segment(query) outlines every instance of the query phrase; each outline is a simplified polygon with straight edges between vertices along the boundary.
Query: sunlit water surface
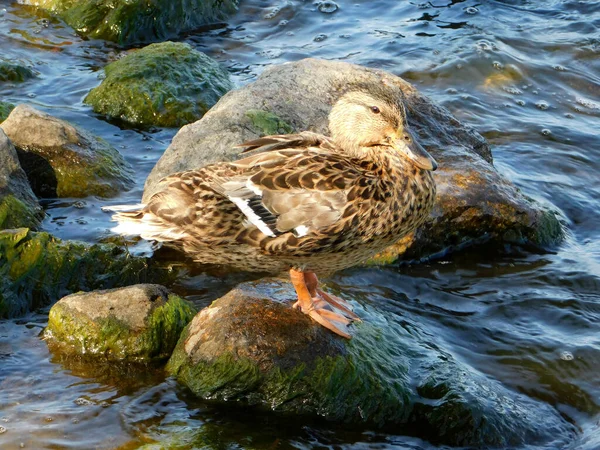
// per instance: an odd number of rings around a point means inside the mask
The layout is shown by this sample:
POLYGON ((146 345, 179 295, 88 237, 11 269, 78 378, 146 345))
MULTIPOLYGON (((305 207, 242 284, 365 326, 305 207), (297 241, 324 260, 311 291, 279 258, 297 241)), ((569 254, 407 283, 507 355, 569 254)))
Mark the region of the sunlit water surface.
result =
MULTIPOLYGON (((253 80, 267 66, 309 57, 341 60, 384 69, 404 77, 464 122, 473 126, 492 143, 496 167, 530 196, 559 210, 568 233, 566 241, 552 253, 532 254, 513 248, 474 248, 425 265, 383 269, 353 269, 327 281, 364 307, 385 313, 394 327, 395 318, 411 321, 436 338, 442 348, 478 372, 504 384, 510 390, 548 403, 579 430, 576 440, 559 437, 547 448, 600 449, 600 136, 600 2, 590 1, 380 1, 328 2, 243 0, 239 13, 221 26, 179 37, 223 63, 239 86, 253 80)), ((415 438, 290 419, 199 402, 161 373, 133 368, 93 367, 50 354, 39 334, 48 318, 45 310, 23 319, 0 322, 0 448, 131 448, 165 439, 176 432, 187 434, 189 447, 226 448, 372 448, 427 449, 439 448, 415 438)), ((138 130, 120 128, 95 115, 81 100, 99 81, 100 69, 124 50, 104 42, 83 40, 63 24, 26 7, 0 0, 0 56, 32 64, 40 76, 24 84, 0 84, 0 99, 14 103, 26 102, 85 128, 112 143, 137 170, 137 186, 109 203, 138 202, 145 178, 177 130, 168 129, 138 130)), ((44 229, 60 237, 94 242, 108 236, 109 217, 100 211, 105 199, 48 201, 44 229)), ((201 273, 181 281, 177 288, 202 307, 237 282, 237 277, 219 278, 201 273)))

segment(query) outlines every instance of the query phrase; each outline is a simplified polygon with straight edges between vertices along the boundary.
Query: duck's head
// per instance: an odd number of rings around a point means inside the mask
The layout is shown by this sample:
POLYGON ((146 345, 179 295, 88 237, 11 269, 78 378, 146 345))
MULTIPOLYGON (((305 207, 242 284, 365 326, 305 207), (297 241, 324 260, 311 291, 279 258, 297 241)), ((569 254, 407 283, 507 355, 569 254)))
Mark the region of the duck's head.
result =
POLYGON ((418 167, 425 170, 433 170, 437 169, 437 163, 433 158, 414 138, 407 124, 405 109, 403 103, 403 94, 398 88, 380 83, 367 83, 353 86, 335 103, 329 116, 329 126, 332 138, 351 156, 359 158, 364 158, 382 151, 396 153, 405 158, 418 167))

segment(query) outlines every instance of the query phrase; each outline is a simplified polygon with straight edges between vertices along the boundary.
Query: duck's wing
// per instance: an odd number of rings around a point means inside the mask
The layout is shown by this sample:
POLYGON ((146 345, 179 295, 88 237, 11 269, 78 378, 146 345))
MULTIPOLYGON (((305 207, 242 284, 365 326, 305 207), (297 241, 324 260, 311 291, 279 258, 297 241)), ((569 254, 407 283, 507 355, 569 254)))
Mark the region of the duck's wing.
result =
POLYGON ((337 151, 338 147, 332 139, 323 135, 317 133, 305 131, 297 134, 279 135, 274 135, 262 137, 255 140, 245 142, 235 147, 243 148, 242 153, 253 152, 267 152, 286 149, 295 149, 318 148, 327 151, 337 151))
POLYGON ((291 231, 298 238, 316 233, 339 222, 349 206, 349 202, 357 196, 357 189, 364 189, 375 182, 373 176, 361 168, 359 162, 331 153, 325 153, 309 150, 289 149, 255 155, 232 164, 244 169, 254 167, 249 173, 242 173, 237 176, 212 180, 211 187, 237 205, 249 221, 267 236, 274 237, 291 231))

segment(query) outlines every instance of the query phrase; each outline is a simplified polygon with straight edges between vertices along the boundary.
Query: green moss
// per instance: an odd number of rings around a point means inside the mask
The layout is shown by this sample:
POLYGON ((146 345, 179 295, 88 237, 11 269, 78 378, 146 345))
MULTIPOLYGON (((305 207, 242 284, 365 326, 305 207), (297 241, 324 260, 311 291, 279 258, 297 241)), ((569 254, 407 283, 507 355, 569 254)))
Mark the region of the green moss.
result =
POLYGON ((0 229, 16 228, 21 227, 37 228, 40 224, 41 215, 41 211, 28 205, 12 195, 6 195, 0 199, 0 229))
POLYGON ((123 360, 139 362, 149 362, 168 358, 176 344, 182 330, 193 317, 196 311, 190 303, 174 295, 170 295, 168 300, 165 304, 154 309, 148 319, 145 327, 141 330, 133 330, 125 323, 114 317, 103 318, 98 320, 91 320, 87 315, 75 312, 59 302, 50 310, 48 326, 45 332, 46 337, 50 339, 64 351, 81 355, 102 355, 111 360, 123 360))
POLYGON ((16 106, 10 103, 0 101, 0 123, 4 121, 8 116, 13 109, 16 106))
POLYGON ((179 0, 175 1, 157 0, 30 0, 31 4, 57 14, 78 32, 89 37, 113 41, 123 45, 134 43, 160 41, 184 31, 193 30, 204 24, 221 20, 237 9, 238 0, 179 0))
POLYGON ((154 125, 169 127, 181 126, 199 119, 211 107, 228 91, 233 87, 228 74, 216 61, 182 43, 167 42, 150 45, 106 66, 105 71, 106 77, 101 84, 90 92, 84 101, 93 106, 95 112, 117 118, 137 125, 146 126, 154 125))
POLYGON ((121 191, 129 189, 133 183, 133 171, 120 154, 114 149, 100 141, 100 146, 96 148, 91 158, 74 156, 65 152, 62 156, 51 157, 51 162, 53 173, 56 178, 56 196, 63 198, 70 197, 80 198, 89 196, 110 197, 117 195, 121 191))
POLYGON ((35 77, 36 73, 31 69, 27 67, 4 60, 0 60, 0 82, 22 82, 35 77))
POLYGON ((103 244, 89 245, 77 242, 59 240, 46 233, 35 233, 23 228, 21 229, 0 231, 0 318, 13 317, 24 314, 33 309, 48 305, 68 294, 82 290, 104 289, 144 282, 150 279, 154 282, 167 282, 174 275, 149 263, 146 258, 132 257, 127 251, 112 244, 103 244))
POLYGON ((547 209, 542 209, 539 219, 530 238, 530 240, 535 244, 544 247, 548 247, 558 245, 564 238, 564 231, 559 220, 554 212, 547 209))
POLYGON ((370 349, 370 358, 364 358, 367 343, 379 340, 379 331, 363 323, 361 332, 347 345, 348 355, 318 358, 310 368, 302 364, 286 369, 276 366, 267 371, 262 370, 257 362, 225 352, 212 361, 195 361, 191 364, 183 347, 188 335, 189 328, 184 331, 166 369, 201 398, 241 401, 250 405, 258 405, 280 411, 302 414, 317 414, 331 420, 347 422, 366 422, 382 425, 388 422, 402 422, 407 418, 410 391, 407 366, 397 360, 393 361, 382 347, 370 349), (382 374, 390 374, 386 383, 381 378, 382 374))
POLYGON ((250 119, 251 123, 261 134, 266 136, 270 135, 285 134, 289 134, 294 131, 293 127, 274 114, 266 111, 258 110, 248 110, 245 115, 250 119))

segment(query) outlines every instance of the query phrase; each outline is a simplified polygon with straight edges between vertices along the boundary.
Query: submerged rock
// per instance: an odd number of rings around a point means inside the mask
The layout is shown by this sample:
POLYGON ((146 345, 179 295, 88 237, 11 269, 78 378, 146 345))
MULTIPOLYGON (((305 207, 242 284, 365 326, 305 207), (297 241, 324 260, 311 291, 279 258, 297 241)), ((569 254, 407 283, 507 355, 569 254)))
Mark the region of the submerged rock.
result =
POLYGON ((33 190, 40 197, 83 197, 93 195, 104 197, 114 196, 123 190, 129 189, 133 184, 133 171, 116 149, 103 140, 75 127, 69 123, 37 110, 30 106, 22 104, 17 106, 0 126, 17 148, 20 162, 27 175, 33 190))
POLYGON ((370 81, 395 84, 404 91, 410 124, 419 136, 419 140, 436 158, 440 168, 434 173, 438 193, 435 207, 428 221, 419 230, 376 258, 375 262, 392 262, 400 256, 406 259, 422 258, 459 246, 490 239, 500 242, 519 242, 545 246, 558 242, 563 236, 561 227, 554 214, 525 196, 494 168, 490 148, 482 136, 457 121, 447 110, 434 104, 405 81, 389 73, 341 62, 307 59, 297 62, 268 68, 255 82, 227 94, 199 121, 180 130, 147 179, 144 194, 145 201, 155 192, 156 185, 161 178, 172 173, 195 168, 224 159, 233 160, 239 157, 240 149, 236 145, 274 131, 309 130, 328 134, 327 116, 333 104, 349 84, 370 81), (270 126, 258 118, 268 117, 270 126), (263 111, 263 116, 257 115, 256 111, 263 111))
POLYGON ((21 315, 37 308, 49 305, 68 294, 82 290, 104 289, 133 284, 151 279, 156 282, 166 282, 172 275, 166 270, 160 269, 145 258, 131 256, 127 250, 114 244, 102 244, 90 245, 79 242, 61 241, 44 232, 34 233, 25 228, 0 231, 0 318, 9 318, 21 315))
POLYGON ((194 30, 202 25, 223 19, 237 10, 238 0, 154 0, 150 2, 142 0, 116 0, 108 2, 100 2, 92 0, 24 0, 23 3, 38 7, 56 14, 79 33, 92 38, 109 40, 124 45, 135 43, 159 41, 186 31, 194 30))
POLYGON ((34 70, 30 68, 12 61, 7 60, 0 58, 0 82, 22 82, 33 78, 37 76, 37 74, 34 70))
POLYGON ((38 228, 43 217, 43 212, 35 196, 30 187, 25 173, 21 167, 14 147, 4 132, 0 128, 0 229, 21 227, 38 228))
POLYGON ((326 330, 284 301, 294 299, 294 292, 288 284, 272 280, 241 285, 199 313, 184 331, 167 366, 169 372, 200 398, 238 402, 247 405, 288 413, 319 416, 329 420, 410 431, 431 441, 450 445, 479 446, 508 446, 541 442, 553 435, 573 433, 572 428, 549 406, 508 390, 499 383, 474 373, 433 341, 430 333, 411 322, 401 327, 387 323, 386 315, 372 309, 359 312, 365 321, 353 326, 353 338, 348 341, 326 330))
POLYGON ((134 51, 123 58, 107 65, 104 70, 106 77, 98 87, 92 89, 84 101, 93 106, 95 112, 125 121, 136 125, 174 127, 181 126, 201 118, 219 99, 223 95, 233 87, 228 74, 215 60, 183 43, 166 42, 147 46, 140 50, 134 51))
POLYGON ((45 330, 44 336, 51 346, 70 353, 102 357, 108 360, 122 360, 140 362, 148 362, 168 358, 176 344, 183 329, 193 317, 196 312, 190 303, 171 293, 164 286, 149 284, 140 284, 122 288, 72 294, 61 299, 50 310, 48 326, 45 330))

